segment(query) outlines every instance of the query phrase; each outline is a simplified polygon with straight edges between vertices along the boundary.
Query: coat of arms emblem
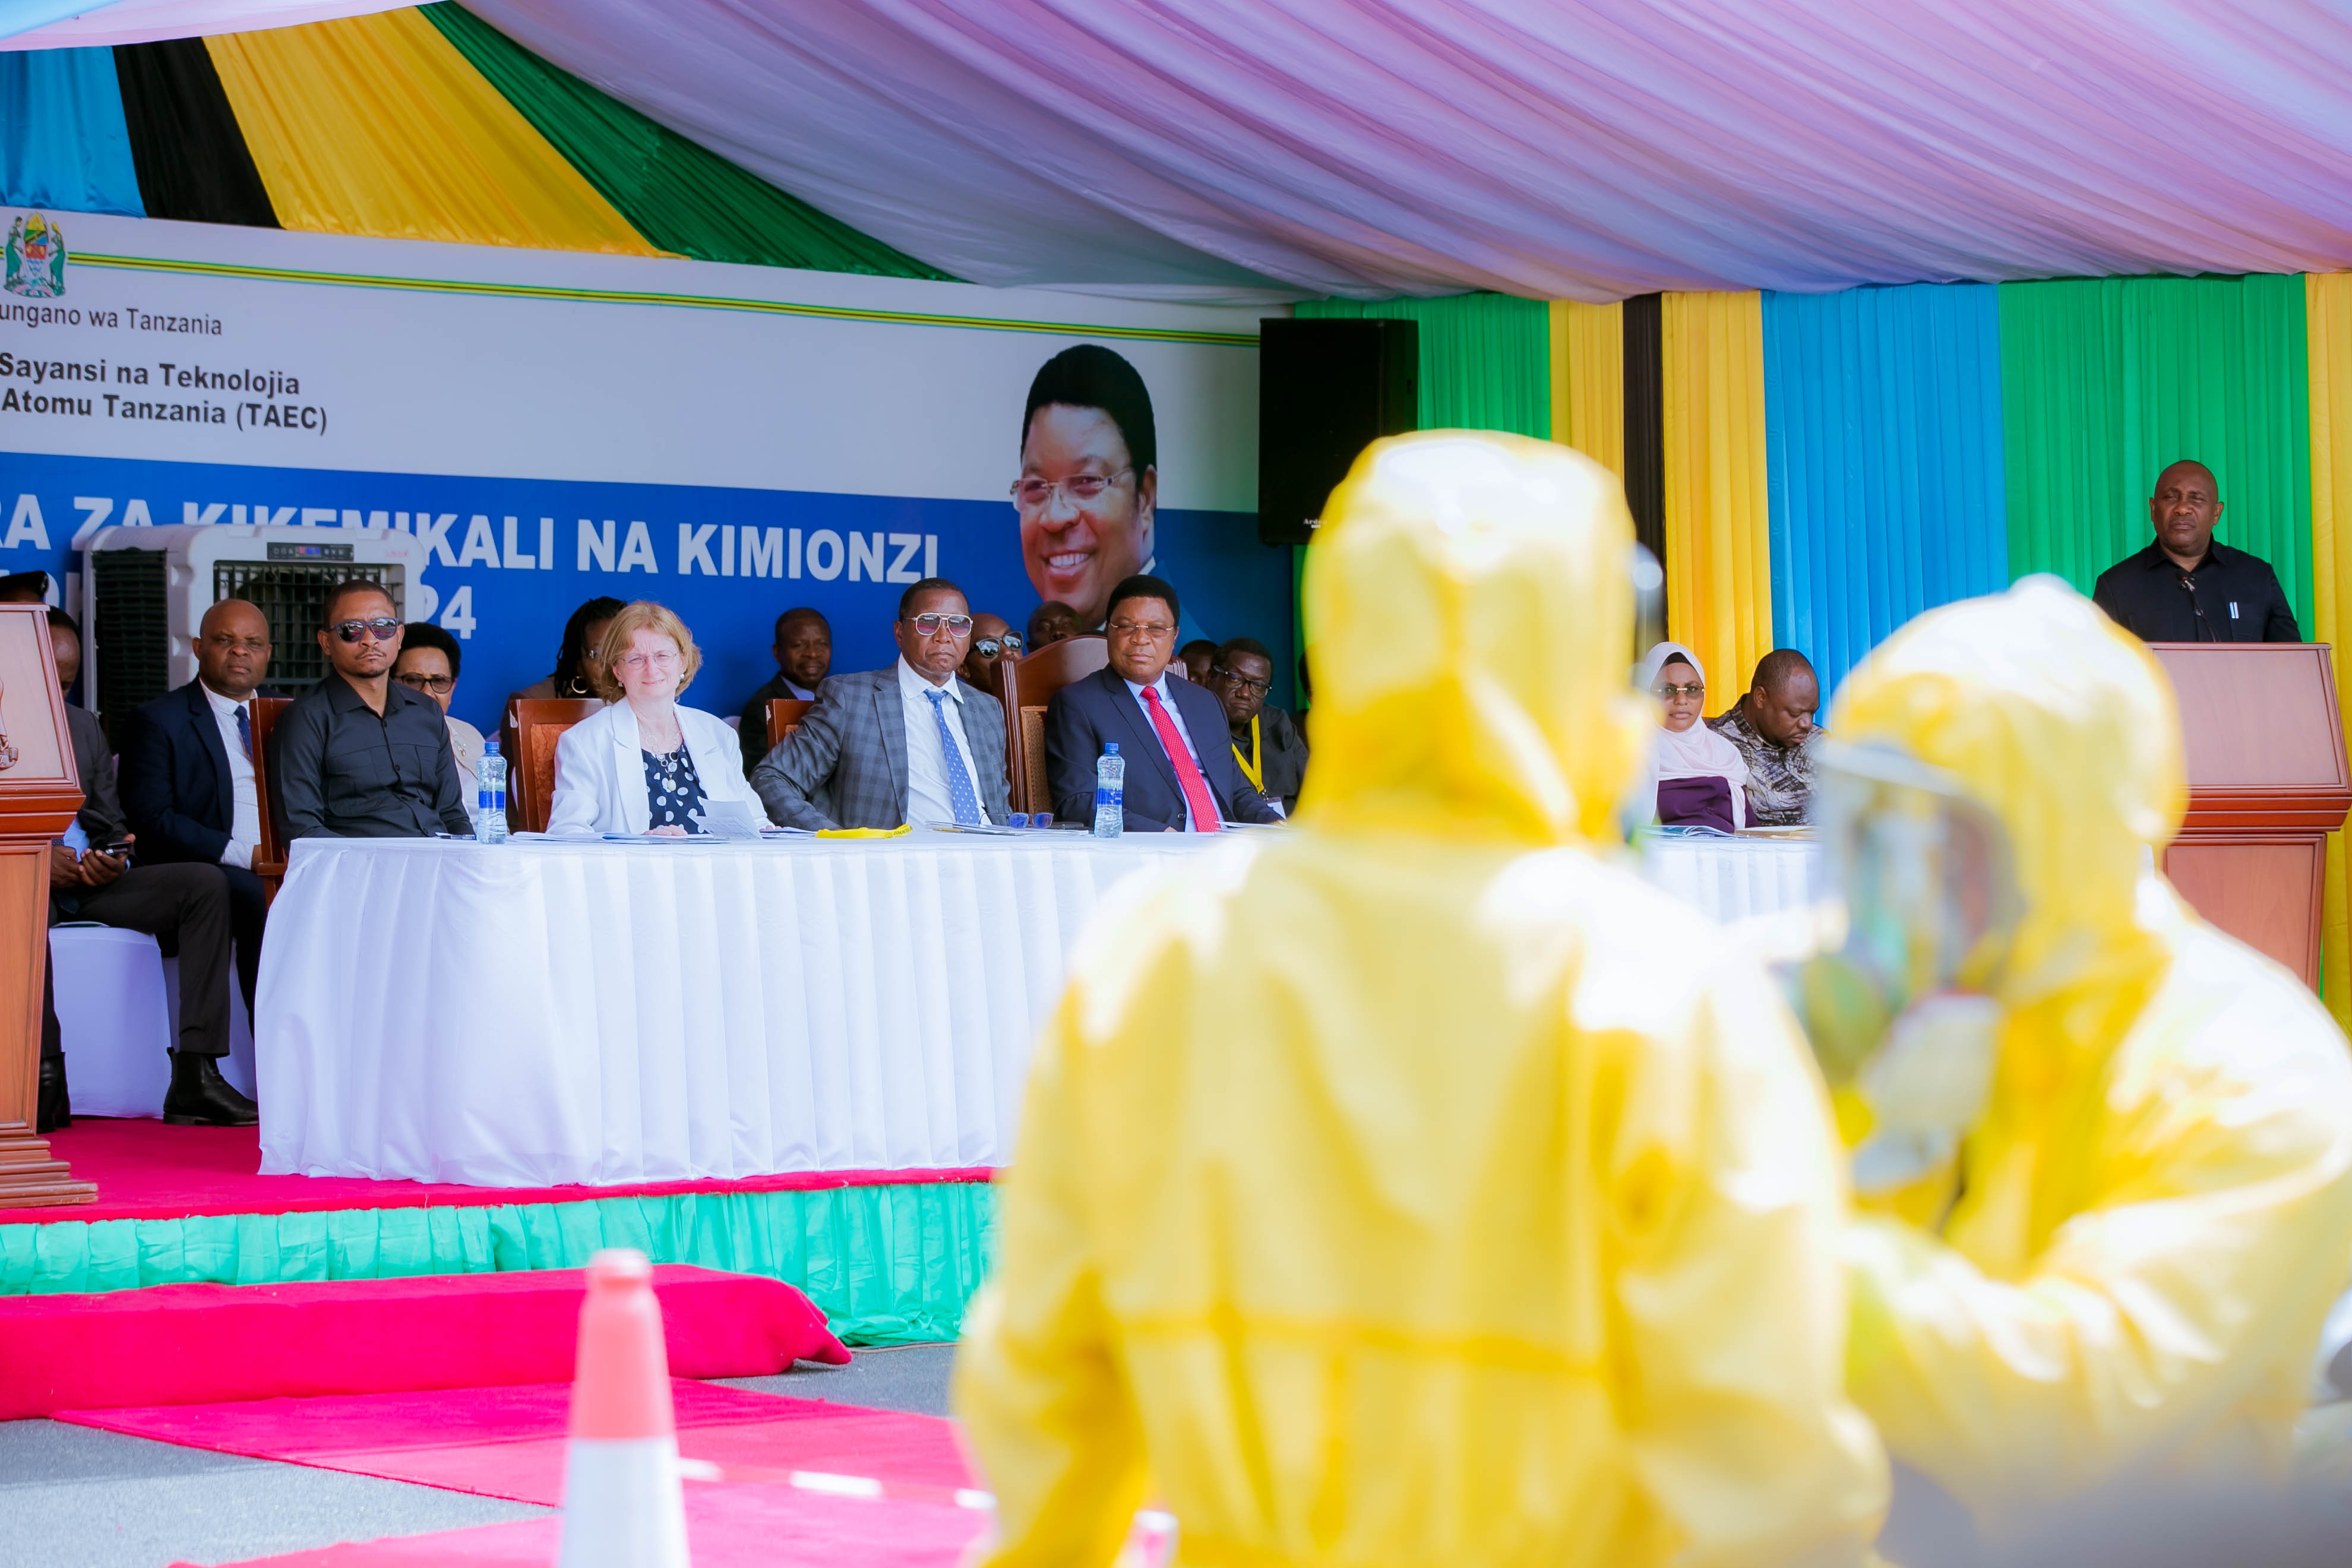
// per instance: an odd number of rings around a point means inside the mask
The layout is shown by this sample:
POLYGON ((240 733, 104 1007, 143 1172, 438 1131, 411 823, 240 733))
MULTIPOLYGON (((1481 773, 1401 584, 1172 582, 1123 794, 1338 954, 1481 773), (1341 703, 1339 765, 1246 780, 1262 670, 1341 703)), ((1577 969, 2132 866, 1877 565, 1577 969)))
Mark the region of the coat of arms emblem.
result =
POLYGON ((5 278, 0 284, 7 292, 33 299, 51 298, 65 293, 66 248, 58 226, 37 210, 19 217, 11 225, 6 237, 5 278))

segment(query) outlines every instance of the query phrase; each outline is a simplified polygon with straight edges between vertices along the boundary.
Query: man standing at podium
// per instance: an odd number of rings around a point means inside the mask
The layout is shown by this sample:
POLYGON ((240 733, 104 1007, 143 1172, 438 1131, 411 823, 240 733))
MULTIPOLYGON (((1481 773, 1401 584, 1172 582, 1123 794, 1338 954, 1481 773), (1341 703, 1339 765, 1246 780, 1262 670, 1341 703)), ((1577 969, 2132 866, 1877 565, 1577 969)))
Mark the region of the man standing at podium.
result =
POLYGON ((2110 568, 2096 580, 2094 601, 2115 621, 2146 642, 2301 642, 2298 625, 2271 565, 2257 556, 2215 542, 2212 536, 2224 508, 2212 470, 2192 458, 2171 463, 2159 476, 2149 506, 2156 538, 2147 547, 2110 568))

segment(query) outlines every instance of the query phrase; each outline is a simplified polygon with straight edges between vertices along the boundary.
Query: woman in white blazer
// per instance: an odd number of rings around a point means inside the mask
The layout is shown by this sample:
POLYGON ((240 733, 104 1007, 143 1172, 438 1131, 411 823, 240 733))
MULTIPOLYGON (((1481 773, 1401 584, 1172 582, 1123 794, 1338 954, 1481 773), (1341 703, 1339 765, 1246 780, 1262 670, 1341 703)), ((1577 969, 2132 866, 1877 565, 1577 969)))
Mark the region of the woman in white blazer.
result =
POLYGON ((558 742, 550 834, 700 834, 706 830, 698 819, 709 801, 741 800, 763 818, 765 811, 742 773, 737 735, 716 715, 678 705, 676 700, 699 669, 700 655, 682 620, 662 605, 642 601, 624 607, 610 622, 602 647, 604 692, 611 705, 569 729, 558 742))

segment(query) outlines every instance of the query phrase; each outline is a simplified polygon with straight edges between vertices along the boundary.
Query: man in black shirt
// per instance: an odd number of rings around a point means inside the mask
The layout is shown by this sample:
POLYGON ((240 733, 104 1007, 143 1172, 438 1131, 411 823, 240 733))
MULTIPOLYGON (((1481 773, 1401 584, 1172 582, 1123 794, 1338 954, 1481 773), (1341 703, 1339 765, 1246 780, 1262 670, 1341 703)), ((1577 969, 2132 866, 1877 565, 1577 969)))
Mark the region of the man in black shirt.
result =
POLYGON ((317 636, 332 668, 330 674, 281 715, 269 736, 268 780, 273 807, 289 840, 310 837, 428 837, 437 830, 470 836, 444 715, 437 703, 388 679, 401 645, 402 622, 389 595, 377 584, 354 581, 331 591, 323 607, 324 626, 317 636))
POLYGON ((2271 565, 2257 556, 2214 542, 2211 536, 2223 510, 2215 476, 2201 463, 2186 459, 2170 464, 2159 477, 2149 507, 2156 537, 2151 545, 2106 570, 2096 582, 2094 601, 2116 623, 2147 642, 2300 642, 2299 627, 2271 565))

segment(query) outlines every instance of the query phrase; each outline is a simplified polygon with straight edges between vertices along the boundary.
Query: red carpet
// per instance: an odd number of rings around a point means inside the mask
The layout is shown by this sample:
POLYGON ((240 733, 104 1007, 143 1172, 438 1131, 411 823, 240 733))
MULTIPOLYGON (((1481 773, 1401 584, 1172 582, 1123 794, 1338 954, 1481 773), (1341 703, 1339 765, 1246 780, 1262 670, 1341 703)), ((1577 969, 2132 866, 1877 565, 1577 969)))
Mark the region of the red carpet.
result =
MULTIPOLYGON (((482 1388, 138 1409, 59 1411, 58 1420, 194 1447, 406 1481, 526 1502, 560 1504, 569 1386, 557 1384, 529 1387, 482 1388)), ((946 1419, 773 1395, 676 1379, 673 1384, 681 1455, 719 1468, 719 1479, 738 1482, 786 1482, 795 1471, 870 1479, 892 1500, 951 1504, 957 1489, 975 1487, 952 1422, 946 1419)))
POLYGON ((0 1209, 0 1224, 170 1218, 204 1215, 262 1214, 352 1209, 574 1202, 621 1195, 799 1190, 892 1184, 987 1181, 992 1173, 985 1169, 871 1171, 789 1173, 727 1181, 687 1181, 625 1185, 500 1188, 349 1178, 258 1175, 258 1129, 173 1128, 152 1120, 84 1118, 49 1136, 54 1154, 70 1163, 75 1178, 99 1184, 96 1204, 47 1208, 0 1209))
MULTIPOLYGON (((955 1568, 990 1521, 985 1512, 947 1505, 841 1498, 781 1485, 689 1486, 685 1493, 689 1547, 695 1568, 955 1568)), ((545 1568, 556 1559, 561 1520, 549 1517, 459 1531, 345 1545, 257 1560, 234 1568, 545 1568)))
MULTIPOLYGON (((576 1269, 248 1286, 177 1284, 106 1293, 0 1298, 0 1420, 79 1409, 556 1382, 571 1377, 584 1274, 576 1269)), ((803 1358, 843 1363, 850 1358, 804 1295, 779 1280, 667 1265, 655 1270, 671 1368, 682 1376, 757 1375, 777 1372, 803 1358)))

